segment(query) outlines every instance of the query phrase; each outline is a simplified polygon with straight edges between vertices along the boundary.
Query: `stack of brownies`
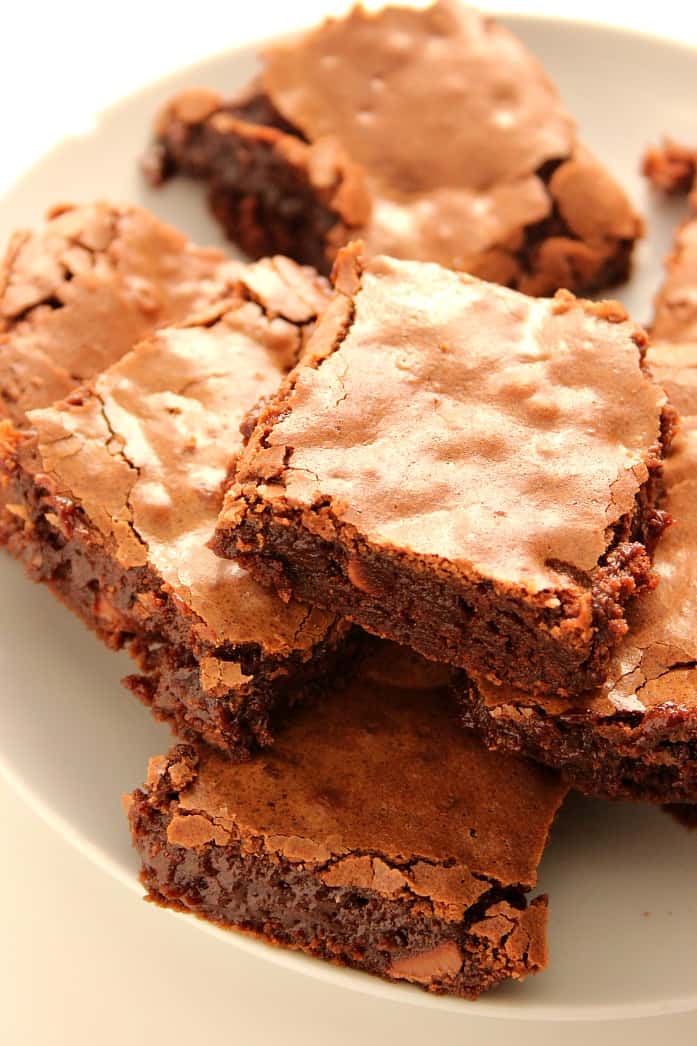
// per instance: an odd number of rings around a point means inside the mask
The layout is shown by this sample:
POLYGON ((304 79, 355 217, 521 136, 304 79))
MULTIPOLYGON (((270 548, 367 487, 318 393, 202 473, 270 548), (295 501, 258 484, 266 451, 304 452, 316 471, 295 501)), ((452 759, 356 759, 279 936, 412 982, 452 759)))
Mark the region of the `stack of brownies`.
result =
MULTIPOLYGON (((570 786, 594 796, 683 804, 697 803, 697 260, 685 226, 658 304, 653 344, 616 303, 575 298, 626 277, 641 223, 617 183, 578 141, 573 121, 538 64, 509 32, 454 0, 440 0, 424 11, 391 7, 370 16, 360 9, 266 52, 258 79, 232 101, 200 88, 179 94, 160 113, 144 169, 155 182, 180 171, 206 182, 214 212, 233 241, 258 260, 245 264, 197 247, 138 207, 101 203, 56 209, 38 232, 16 234, 0 271, 0 541, 112 648, 127 648, 138 670, 125 683, 182 741, 151 761, 146 784, 126 801, 149 899, 314 955, 435 991, 473 997, 503 980, 538 972, 546 963, 547 897, 530 897, 551 823, 570 786)), ((646 161, 653 180, 671 189, 687 186, 695 155, 673 146, 646 161)))

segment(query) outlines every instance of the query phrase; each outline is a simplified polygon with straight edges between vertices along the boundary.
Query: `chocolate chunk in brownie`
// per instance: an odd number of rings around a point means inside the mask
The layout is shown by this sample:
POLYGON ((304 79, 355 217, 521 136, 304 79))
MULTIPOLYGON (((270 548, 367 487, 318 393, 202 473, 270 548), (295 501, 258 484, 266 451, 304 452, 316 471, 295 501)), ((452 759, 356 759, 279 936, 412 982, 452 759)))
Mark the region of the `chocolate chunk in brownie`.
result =
POLYGON ((142 338, 164 324, 177 323, 202 304, 208 304, 228 281, 230 270, 241 266, 227 261, 220 251, 195 247, 179 232, 138 207, 99 203, 83 206, 53 208, 40 230, 15 233, 0 264, 0 419, 9 419, 15 426, 24 424, 26 410, 47 405, 68 395, 76 386, 113 363, 142 338))
POLYGON ((537 700, 506 687, 494 687, 484 681, 461 682, 467 726, 476 726, 491 746, 523 753, 560 770, 570 785, 588 794, 613 798, 625 796, 662 803, 697 804, 697 345, 673 346, 665 343, 649 350, 648 358, 657 378, 665 385, 683 418, 665 465, 666 508, 676 521, 659 544, 654 562, 659 586, 630 612, 630 631, 612 659, 607 680, 601 688, 573 699, 537 700))
POLYGON ((420 653, 536 692, 574 693, 602 680, 611 652, 626 630, 625 607, 630 597, 653 587, 648 552, 664 522, 654 507, 664 434, 665 395, 640 365, 646 338, 617 303, 588 303, 562 291, 554 300, 535 299, 432 264, 376 258, 364 262, 348 247, 337 260, 336 295, 317 328, 302 361, 264 410, 239 463, 217 527, 216 547, 221 556, 236 556, 264 582, 320 606, 330 607, 376 634, 412 646, 420 653))
POLYGON ((331 613, 292 601, 285 603, 261 587, 238 564, 221 562, 207 547, 222 502, 222 487, 232 459, 243 443, 239 424, 256 399, 271 392, 296 359, 305 338, 328 294, 324 280, 286 259, 272 259, 246 267, 227 299, 177 326, 162 328, 61 403, 28 412, 33 436, 17 434, 8 470, 8 510, 17 522, 9 545, 35 578, 45 582, 112 647, 128 646, 147 675, 131 680, 134 690, 185 737, 200 737, 231 751, 269 740, 271 720, 304 693, 316 675, 333 664, 349 627, 331 613))
POLYGON ((549 828, 566 791, 554 774, 516 758, 488 752, 475 736, 451 727, 455 712, 431 671, 412 657, 399 667, 400 652, 389 648, 346 689, 335 687, 318 708, 300 708, 274 746, 244 764, 233 764, 206 747, 181 746, 151 761, 146 786, 127 799, 134 844, 142 859, 142 880, 150 900, 259 936, 267 941, 392 979, 411 982, 431 991, 473 997, 507 978, 521 978, 546 966, 547 898, 541 895, 528 903, 549 828))
POLYGON ((155 183, 179 171, 207 182, 212 208, 232 240, 254 255, 279 251, 328 271, 339 247, 360 235, 371 252, 440 263, 535 294, 549 294, 561 287, 588 292, 625 278, 641 223, 617 182, 578 140, 573 121, 538 62, 507 29, 455 0, 440 0, 424 10, 390 6, 372 14, 357 6, 343 18, 327 20, 315 30, 264 50, 260 75, 241 99, 228 101, 214 91, 186 91, 172 100, 159 115, 145 169, 155 183))

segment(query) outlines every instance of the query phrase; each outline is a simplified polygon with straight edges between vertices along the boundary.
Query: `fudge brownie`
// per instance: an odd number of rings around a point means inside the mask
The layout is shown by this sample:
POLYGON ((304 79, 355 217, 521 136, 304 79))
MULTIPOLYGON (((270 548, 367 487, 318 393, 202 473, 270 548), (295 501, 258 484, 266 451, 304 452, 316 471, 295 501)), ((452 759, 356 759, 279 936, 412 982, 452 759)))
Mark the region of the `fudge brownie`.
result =
POLYGON ((626 630, 625 605, 631 596, 653 587, 648 552, 665 522, 655 508, 663 444, 671 434, 665 396, 640 364, 646 338, 616 302, 590 303, 560 291, 555 299, 535 299, 432 264, 378 257, 362 262, 356 247, 344 249, 337 262, 335 298, 319 323, 302 361, 264 410, 238 463, 217 528, 214 548, 223 556, 237 557, 264 582, 315 605, 330 607, 376 634, 409 645, 431 659, 451 663, 536 692, 573 693, 601 681, 612 650, 626 630))
MULTIPOLYGON (((655 313, 651 330, 655 339, 664 339, 670 341, 697 340, 697 187, 690 195, 691 214, 681 225, 676 233, 672 252, 666 262, 667 276, 655 299, 655 313)), ((695 174, 697 170, 697 151, 668 141, 662 148, 649 150, 644 161, 644 172, 654 185, 670 193, 686 192, 695 186, 695 174)))
POLYGON ((630 613, 631 631, 614 656, 605 685, 575 699, 537 700, 506 687, 494 687, 485 681, 461 682, 467 726, 476 726, 490 746, 523 753, 560 770, 569 784, 588 794, 612 798, 627 797, 669 804, 697 804, 697 344, 677 346, 664 343, 649 350, 648 359, 682 416, 681 427, 664 467, 667 509, 676 520, 658 546, 654 561, 660 585, 630 613))
POLYGON ((204 746, 176 746, 168 755, 151 759, 147 784, 126 800, 134 843, 142 859, 142 880, 150 900, 257 936, 269 942, 434 991, 472 997, 508 978, 521 978, 546 966, 547 898, 541 895, 528 904, 549 827, 566 791, 554 774, 516 758, 488 752, 474 735, 449 727, 453 714, 446 691, 437 686, 439 672, 425 671, 412 657, 405 666, 393 665, 398 653, 388 651, 344 689, 335 687, 318 708, 301 707, 274 746, 243 765, 232 763, 204 746))
POLYGON ((195 247, 181 233, 140 208, 103 202, 79 207, 63 206, 51 210, 43 227, 34 232, 24 231, 13 235, 0 266, 0 420, 9 419, 15 426, 24 424, 26 410, 47 406, 122 357, 135 343, 162 325, 178 322, 199 305, 209 303, 221 281, 220 271, 226 259, 220 251, 195 247))
POLYGON ((64 401, 28 412, 34 435, 20 440, 10 477, 11 508, 19 522, 10 546, 35 579, 44 581, 112 647, 128 646, 146 674, 130 681, 135 692, 185 737, 202 737, 230 752, 270 740, 270 722, 308 689, 314 677, 334 663, 349 627, 329 612, 282 600, 259 586, 238 564, 221 562, 207 547, 222 500, 222 483, 243 439, 238 426, 257 399, 272 392, 297 357, 307 332, 328 296, 324 280, 286 259, 272 259, 247 267, 229 298, 177 326, 162 328, 64 401))
POLYGON ((157 183, 179 171, 208 183, 211 207, 232 240, 254 256, 279 251, 328 272, 339 247, 360 236, 371 251, 409 259, 434 261, 535 294, 549 294, 561 287, 588 292, 625 278, 641 223, 617 182, 578 140, 574 123, 544 71, 519 40, 495 21, 453 0, 439 0, 425 11, 393 6, 372 14, 357 6, 344 18, 327 20, 315 30, 265 50, 260 74, 240 98, 229 99, 207 90, 186 91, 171 100, 157 118, 153 144, 145 160, 146 173, 157 183))

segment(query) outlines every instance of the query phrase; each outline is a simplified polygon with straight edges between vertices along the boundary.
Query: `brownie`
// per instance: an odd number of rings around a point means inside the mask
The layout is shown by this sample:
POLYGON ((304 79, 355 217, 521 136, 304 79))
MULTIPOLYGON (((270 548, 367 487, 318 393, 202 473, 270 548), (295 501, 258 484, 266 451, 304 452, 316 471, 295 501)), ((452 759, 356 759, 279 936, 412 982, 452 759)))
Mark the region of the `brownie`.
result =
POLYGON ((455 713, 438 681, 443 672, 390 649, 374 658, 346 688, 334 687, 318 708, 301 707, 274 746, 243 765, 229 762, 208 748, 182 745, 150 762, 147 784, 127 799, 133 840, 142 860, 141 878, 149 900, 258 936, 267 941, 394 980, 409 981, 431 991, 473 997, 507 978, 519 979, 545 967, 547 899, 541 895, 528 903, 549 828, 566 791, 555 775, 516 758, 488 752, 475 736, 450 727, 455 713))
POLYGON ((506 687, 494 687, 482 680, 460 681, 467 726, 476 726, 490 746, 521 753, 559 769, 569 784, 587 794, 611 798, 626 797, 668 804, 697 804, 697 344, 676 346, 665 343, 649 350, 649 361, 682 416, 681 427, 665 464, 666 508, 676 519, 656 550, 655 568, 660 584, 630 615, 631 631, 615 653, 605 685, 577 698, 539 701, 506 687))
POLYGON ((153 144, 145 159, 145 171, 155 184, 179 172, 204 181, 212 208, 230 238, 253 256, 279 251, 328 272, 339 247, 360 236, 371 251, 408 259, 435 261, 534 294, 550 294, 560 287, 589 292, 625 278, 641 223, 617 182, 578 140, 575 125, 543 69, 515 36, 491 19, 453 0, 439 0, 424 11, 392 6, 372 14, 357 6, 343 18, 327 20, 315 30, 265 49, 259 76, 237 100, 206 90, 185 91, 171 100, 157 118, 153 144))
POLYGON ((126 645, 145 673, 130 680, 133 690, 185 738, 199 737, 239 755, 252 744, 270 741, 271 724, 328 669, 336 668, 348 627, 331 613, 291 601, 285 603, 259 585, 238 564, 221 562, 207 547, 221 505, 223 480, 242 442, 239 424, 256 399, 273 391, 298 354, 307 333, 328 296, 324 280, 281 257, 247 266, 226 300, 173 327, 162 328, 58 404, 28 412, 33 435, 17 436, 17 448, 8 465, 10 510, 18 522, 9 545, 34 578, 44 582, 114 649, 126 645))
POLYGON ((666 138, 660 147, 650 147, 643 158, 642 171, 654 187, 670 194, 681 194, 689 192, 693 186, 697 170, 697 150, 686 146, 666 138))
POLYGON ((111 364, 159 326, 177 322, 200 305, 211 301, 231 264, 220 251, 195 247, 179 232, 140 208, 103 203, 58 207, 49 212, 45 224, 35 232, 21 231, 12 237, 0 266, 0 418, 22 426, 28 409, 50 405, 111 364))
POLYGON ((677 804, 666 804, 663 809, 669 815, 679 824, 683 827, 691 831, 697 829, 697 806, 693 805, 677 804))
POLYGON ((669 437, 665 395, 640 365, 646 338, 616 302, 589 303, 562 291, 554 300, 535 299, 432 264, 378 257, 365 261, 349 247, 337 259, 336 295, 317 327, 304 358, 264 410, 237 467, 216 529, 215 548, 223 556, 235 557, 281 594, 333 609, 376 634, 410 646, 426 656, 540 693, 575 693, 601 680, 612 651, 626 630, 625 607, 630 597, 653 587, 648 551, 665 522, 655 507, 663 441, 669 437))
POLYGON ((652 329, 653 338, 673 342, 683 340, 697 340, 697 183, 695 179, 697 168, 697 149, 692 149, 667 141, 661 149, 655 148, 648 151, 644 161, 644 172, 654 185, 669 193, 687 192, 692 189, 690 197, 691 213, 676 232, 673 248, 666 262, 667 275, 655 299, 655 311, 652 329))

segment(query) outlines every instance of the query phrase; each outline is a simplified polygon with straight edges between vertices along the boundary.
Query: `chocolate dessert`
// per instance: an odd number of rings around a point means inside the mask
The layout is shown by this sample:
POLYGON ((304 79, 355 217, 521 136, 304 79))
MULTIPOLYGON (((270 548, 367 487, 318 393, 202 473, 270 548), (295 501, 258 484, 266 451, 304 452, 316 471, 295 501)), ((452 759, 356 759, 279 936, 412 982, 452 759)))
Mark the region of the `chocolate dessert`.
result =
POLYGON ((546 965, 547 898, 540 895, 528 903, 550 825, 566 791, 555 775, 516 758, 488 752, 475 736, 453 727, 454 712, 440 683, 438 666, 424 666, 412 654, 378 646, 372 661, 348 688, 335 686, 318 709, 301 708, 273 746, 245 764, 233 764, 206 747, 180 746, 150 762, 147 784, 127 800, 133 841, 143 862, 141 878, 150 900, 257 936, 269 942, 436 992, 472 997, 508 978, 520 979, 546 965))
POLYGON ((206 183, 212 209, 230 238, 252 256, 280 252, 328 272, 339 248, 352 239, 363 238, 370 253, 437 262, 534 294, 549 294, 562 287, 586 293, 626 278, 641 223, 618 183, 579 141, 574 123, 541 66, 514 35, 490 18, 453 0, 439 0, 423 11, 391 5, 371 14, 358 6, 343 18, 329 19, 313 30, 264 49, 260 74, 240 97, 228 99, 211 90, 186 90, 171 100, 159 115, 144 169, 155 184, 180 172, 206 183))

